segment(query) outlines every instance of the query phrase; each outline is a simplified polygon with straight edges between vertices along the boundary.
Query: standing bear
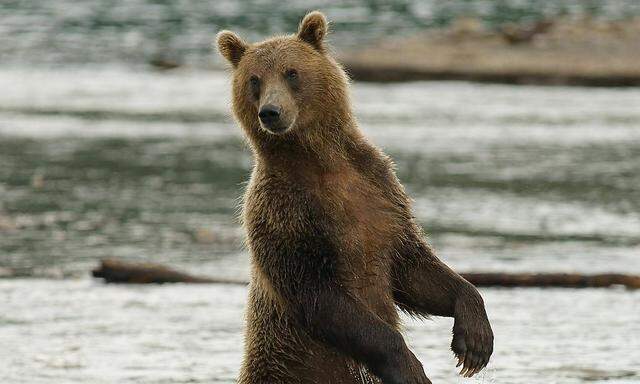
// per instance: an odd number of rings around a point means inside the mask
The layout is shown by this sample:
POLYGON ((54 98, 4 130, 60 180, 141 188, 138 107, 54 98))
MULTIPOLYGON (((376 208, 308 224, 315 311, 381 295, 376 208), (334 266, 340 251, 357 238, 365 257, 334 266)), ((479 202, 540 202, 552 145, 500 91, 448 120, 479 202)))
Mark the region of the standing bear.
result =
POLYGON ((481 297, 474 287, 437 258, 412 215, 410 201, 395 174, 392 161, 364 137, 353 114, 345 72, 330 55, 324 42, 329 27, 323 13, 311 12, 304 17, 295 35, 272 38, 256 44, 247 43, 230 31, 221 31, 217 37, 218 49, 233 67, 232 94, 233 112, 248 139, 255 158, 252 175, 244 197, 242 216, 251 257, 252 273, 249 291, 244 359, 239 378, 240 384, 263 384, 430 383, 419 361, 407 346, 399 330, 398 308, 414 316, 446 316, 454 318, 452 349, 463 367, 461 374, 471 376, 486 366, 492 353, 493 335, 481 297))

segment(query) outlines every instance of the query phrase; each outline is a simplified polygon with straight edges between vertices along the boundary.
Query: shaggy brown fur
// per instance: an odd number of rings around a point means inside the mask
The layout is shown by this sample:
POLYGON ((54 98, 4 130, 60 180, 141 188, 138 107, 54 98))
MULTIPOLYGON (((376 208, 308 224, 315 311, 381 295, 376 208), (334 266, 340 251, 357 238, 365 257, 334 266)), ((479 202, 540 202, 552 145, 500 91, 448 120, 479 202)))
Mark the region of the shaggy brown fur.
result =
POLYGON ((324 43, 328 23, 320 12, 312 12, 304 18, 296 35, 273 38, 256 44, 248 44, 231 32, 223 31, 218 34, 218 50, 233 65, 233 111, 248 139, 255 155, 255 166, 244 198, 243 217, 252 259, 252 280, 249 293, 245 356, 239 380, 241 384, 286 383, 429 383, 421 364, 407 347, 398 329, 399 321, 396 306, 414 315, 450 316, 455 317, 452 348, 463 365, 462 373, 471 376, 486 365, 492 352, 493 336, 480 295, 475 288, 439 260, 427 244, 411 213, 409 200, 396 177, 391 160, 365 138, 358 127, 352 112, 345 73, 327 52, 324 43))

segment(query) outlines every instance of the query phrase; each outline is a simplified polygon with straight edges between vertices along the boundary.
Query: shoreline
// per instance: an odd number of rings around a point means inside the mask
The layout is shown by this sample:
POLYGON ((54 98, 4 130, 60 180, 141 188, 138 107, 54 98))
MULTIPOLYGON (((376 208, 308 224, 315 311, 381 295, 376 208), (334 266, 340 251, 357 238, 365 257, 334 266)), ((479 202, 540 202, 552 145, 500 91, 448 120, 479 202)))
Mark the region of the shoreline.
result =
POLYGON ((365 63, 354 63, 348 62, 343 65, 351 80, 360 82, 393 83, 419 81, 466 81, 479 83, 517 85, 564 86, 607 87, 635 87, 640 86, 640 75, 616 75, 562 74, 543 73, 505 72, 497 73, 493 72, 471 71, 441 70, 426 68, 414 68, 399 66, 369 65, 365 63))
POLYGON ((353 80, 367 82, 398 82, 428 80, 460 80, 485 83, 497 83, 519 85, 554 85, 604 87, 631 87, 640 86, 640 30, 640 17, 622 21, 605 21, 589 19, 573 20, 560 19, 524 25, 507 25, 495 30, 486 30, 477 19, 460 19, 449 28, 421 33, 412 37, 383 41, 361 50, 341 53, 337 56, 353 80))

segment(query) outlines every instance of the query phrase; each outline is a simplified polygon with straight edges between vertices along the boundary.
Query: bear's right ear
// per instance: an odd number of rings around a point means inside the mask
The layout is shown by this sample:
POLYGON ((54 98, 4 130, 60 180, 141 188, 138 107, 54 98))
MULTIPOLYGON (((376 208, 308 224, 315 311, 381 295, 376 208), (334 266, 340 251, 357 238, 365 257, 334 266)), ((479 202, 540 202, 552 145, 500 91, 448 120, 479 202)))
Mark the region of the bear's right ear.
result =
POLYGON ((310 44, 319 51, 322 52, 324 48, 323 41, 328 31, 328 24, 324 15, 318 11, 314 11, 307 14, 303 19, 300 24, 297 35, 298 38, 310 44))
POLYGON ((218 50, 223 57, 232 64, 234 68, 238 65, 248 46, 241 38, 231 31, 223 30, 218 33, 216 38, 218 50))

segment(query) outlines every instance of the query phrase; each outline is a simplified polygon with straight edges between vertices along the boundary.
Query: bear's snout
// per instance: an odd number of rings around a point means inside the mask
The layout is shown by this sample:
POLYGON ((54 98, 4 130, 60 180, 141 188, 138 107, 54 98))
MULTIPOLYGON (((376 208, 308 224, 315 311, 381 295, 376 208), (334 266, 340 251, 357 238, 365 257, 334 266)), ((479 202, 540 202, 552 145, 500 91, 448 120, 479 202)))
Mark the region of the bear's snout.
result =
POLYGON ((282 108, 273 104, 266 104, 260 108, 258 116, 264 128, 273 133, 280 133, 284 131, 289 127, 284 123, 281 118, 282 114, 282 108))
POLYGON ((279 121, 280 117, 281 108, 271 104, 268 104, 263 106, 260 110, 258 115, 262 123, 268 126, 270 126, 275 123, 279 121))

